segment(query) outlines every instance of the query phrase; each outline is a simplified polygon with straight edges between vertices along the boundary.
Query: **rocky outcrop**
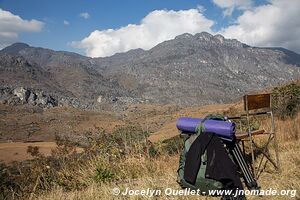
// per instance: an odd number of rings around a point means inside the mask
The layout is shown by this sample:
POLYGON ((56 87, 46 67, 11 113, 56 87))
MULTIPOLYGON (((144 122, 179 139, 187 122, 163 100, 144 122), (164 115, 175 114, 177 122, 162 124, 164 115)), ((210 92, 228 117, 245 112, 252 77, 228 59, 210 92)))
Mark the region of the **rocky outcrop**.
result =
POLYGON ((70 107, 82 109, 97 110, 107 110, 112 109, 116 111, 123 110, 126 105, 130 104, 147 103, 142 99, 127 97, 120 97, 112 96, 107 98, 99 96, 96 102, 93 101, 87 102, 82 101, 78 99, 64 96, 60 96, 48 94, 44 91, 40 90, 36 90, 31 88, 19 87, 15 88, 5 87, 0 87, 0 104, 6 104, 14 106, 17 105, 27 105, 36 106, 42 108, 50 108, 59 106, 60 107, 70 107))
POLYGON ((36 105, 40 107, 47 108, 54 107, 58 106, 58 100, 52 96, 50 95, 45 94, 43 91, 39 91, 35 92, 33 90, 26 88, 20 87, 12 89, 7 87, 3 88, 0 88, 0 102, 6 104, 14 105, 21 104, 25 104, 36 105))

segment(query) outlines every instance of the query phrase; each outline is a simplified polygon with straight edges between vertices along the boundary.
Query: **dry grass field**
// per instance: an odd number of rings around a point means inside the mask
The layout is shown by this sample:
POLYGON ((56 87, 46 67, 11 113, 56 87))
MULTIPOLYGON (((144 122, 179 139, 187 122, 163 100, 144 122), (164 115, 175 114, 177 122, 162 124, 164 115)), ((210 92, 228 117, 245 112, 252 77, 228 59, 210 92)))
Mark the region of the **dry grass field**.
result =
MULTIPOLYGON (((89 186, 84 190, 67 192, 60 188, 55 189, 50 192, 36 196, 36 199, 86 199, 142 199, 201 199, 205 200, 212 199, 219 199, 219 197, 197 196, 169 196, 163 195, 152 198, 145 196, 117 196, 113 195, 113 188, 118 187, 121 191, 125 191, 126 188, 135 189, 146 189, 148 188, 161 190, 164 191, 167 187, 177 190, 181 189, 176 182, 176 172, 178 165, 178 161, 179 155, 176 154, 171 156, 164 156, 153 160, 143 157, 128 157, 123 164, 123 168, 126 172, 130 167, 131 171, 141 172, 140 176, 135 179, 124 180, 117 182, 99 184, 95 182, 91 182, 89 186)), ((277 172, 270 164, 267 164, 264 171, 259 178, 258 182, 262 189, 266 190, 271 188, 279 191, 282 190, 297 190, 298 193, 294 197, 288 196, 247 196, 247 199, 253 200, 256 199, 262 200, 273 199, 283 200, 290 199, 299 199, 300 183, 300 152, 299 137, 298 137, 300 130, 300 116, 299 114, 295 119, 286 121, 276 120, 278 138, 279 140, 281 171, 277 172)), ((93 171, 93 163, 89 169, 81 169, 87 174, 91 174, 90 170, 93 171)), ((265 126, 269 126, 268 122, 264 122, 265 126)), ((259 140, 263 140, 263 138, 257 138, 259 140)), ((97 161, 93 160, 92 163, 97 161)), ((266 136, 258 136, 262 137, 266 136)))

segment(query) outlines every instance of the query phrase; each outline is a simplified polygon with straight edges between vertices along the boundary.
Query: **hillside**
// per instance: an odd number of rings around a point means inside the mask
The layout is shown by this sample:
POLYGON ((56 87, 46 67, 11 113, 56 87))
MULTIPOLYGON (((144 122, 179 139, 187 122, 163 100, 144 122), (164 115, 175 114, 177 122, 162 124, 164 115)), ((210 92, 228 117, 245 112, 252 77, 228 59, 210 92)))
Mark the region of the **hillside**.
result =
POLYGON ((49 95, 57 101, 59 105, 69 105, 73 107, 95 109, 101 110, 106 108, 118 110, 124 109, 124 105, 135 103, 175 104, 185 106, 191 106, 221 103, 228 103, 247 92, 277 85, 300 77, 300 55, 282 48, 261 48, 251 47, 236 40, 227 39, 220 35, 213 36, 204 32, 193 35, 187 34, 181 35, 172 40, 166 41, 147 51, 138 49, 104 58, 91 58, 68 52, 63 52, 33 47, 20 43, 14 44, 0 51, 1 60, 0 69, 4 72, 0 74, 1 88, 6 87, 12 92, 17 86, 31 91, 42 90, 45 95, 49 95), (21 64, 15 65, 19 59, 23 60, 21 64), (37 81, 30 81, 30 77, 34 77, 37 81), (35 70, 28 71, 29 66, 35 70))

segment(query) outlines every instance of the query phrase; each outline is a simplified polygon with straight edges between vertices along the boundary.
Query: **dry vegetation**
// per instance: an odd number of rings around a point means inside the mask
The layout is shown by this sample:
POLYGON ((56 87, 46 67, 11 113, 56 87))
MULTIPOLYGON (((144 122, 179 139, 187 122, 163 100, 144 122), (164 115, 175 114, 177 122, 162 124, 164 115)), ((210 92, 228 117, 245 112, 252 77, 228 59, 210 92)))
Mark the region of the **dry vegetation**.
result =
MULTIPOLYGON (((100 183, 94 180, 90 181, 87 187, 82 190, 76 191, 65 191, 62 186, 35 197, 37 199, 110 199, 148 199, 147 197, 135 196, 131 196, 119 197, 112 195, 112 188, 119 187, 123 192, 125 188, 138 189, 147 189, 145 188, 159 189, 163 190, 167 188, 180 189, 180 188, 176 182, 176 172, 178 165, 178 154, 171 155, 165 154, 153 158, 144 155, 136 156, 127 156, 119 165, 119 170, 128 175, 119 181, 103 182, 100 183)), ((277 172, 270 163, 266 165, 264 171, 259 178, 258 182, 262 189, 268 189, 270 188, 280 190, 287 189, 300 191, 300 157, 299 153, 300 149, 298 136, 300 129, 300 115, 298 114, 296 118, 287 120, 286 121, 276 120, 277 127, 280 127, 277 131, 279 138, 280 159, 281 165, 281 171, 277 172)), ((89 161, 88 167, 79 170, 85 174, 84 178, 88 178, 88 174, 92 175, 96 171, 95 167, 99 161, 97 157, 89 161)), ((201 196, 203 197, 180 196, 182 197, 174 196, 173 199, 216 199, 220 198, 201 196)), ((248 196, 247 199, 270 199, 270 196, 261 197, 253 196, 248 196)), ((293 199, 293 198, 286 196, 276 196, 271 199, 293 199)), ((172 199, 167 196, 160 196, 159 199, 172 199)), ((296 199, 299 198, 299 193, 297 193, 296 199)))
MULTIPOLYGON (((175 107, 167 108, 163 110, 157 110, 149 116, 141 112, 140 116, 134 116, 142 122, 143 117, 149 117, 148 122, 157 123, 148 116, 160 119, 165 113, 169 119, 165 123, 157 125, 155 134, 150 137, 152 142, 149 142, 149 131, 144 125, 132 124, 117 126, 109 133, 100 128, 94 133, 87 134, 83 153, 79 154, 75 153, 74 143, 67 138, 56 138, 58 146, 52 153, 50 157, 46 157, 34 148, 27 151, 36 159, 29 162, 16 163, 9 165, 1 164, 0 169, 1 177, 0 198, 15 199, 88 199, 151 199, 145 196, 114 196, 112 192, 113 188, 118 187, 123 191, 127 188, 134 189, 152 189, 163 190, 167 188, 180 189, 176 182, 179 153, 181 149, 181 140, 177 136, 174 119, 181 115, 202 116, 214 112, 230 114, 236 114, 241 107, 240 103, 233 105, 223 105, 200 108, 192 108, 179 112, 172 110, 169 115, 167 110, 175 107)), ((300 113, 296 112, 291 115, 276 117, 276 131, 279 143, 281 167, 281 172, 276 172, 270 163, 266 165, 258 181, 259 185, 264 189, 272 188, 277 190, 286 189, 299 191, 295 199, 299 199, 300 183, 300 158, 299 151, 300 113)), ((218 199, 220 198, 203 196, 199 197, 183 196, 176 196, 170 197, 163 195, 152 199, 218 199)), ((270 129, 270 121, 263 118, 253 120, 253 127, 270 129)), ((247 196, 248 199, 270 199, 269 195, 268 197, 247 196)), ((276 196, 271 199, 292 199, 286 196, 276 196)), ((257 136, 257 142, 261 144, 265 136, 257 136)), ((281 99, 284 106, 289 107, 288 100, 281 99)), ((294 106, 295 99, 291 98, 294 106)), ((282 108, 279 113, 286 111, 282 108)), ((274 147, 271 145, 271 154, 274 147)), ((287 99, 291 97, 290 92, 287 99)), ((293 108, 298 110, 297 106, 293 108)), ((140 109, 136 107, 132 109, 140 109)))

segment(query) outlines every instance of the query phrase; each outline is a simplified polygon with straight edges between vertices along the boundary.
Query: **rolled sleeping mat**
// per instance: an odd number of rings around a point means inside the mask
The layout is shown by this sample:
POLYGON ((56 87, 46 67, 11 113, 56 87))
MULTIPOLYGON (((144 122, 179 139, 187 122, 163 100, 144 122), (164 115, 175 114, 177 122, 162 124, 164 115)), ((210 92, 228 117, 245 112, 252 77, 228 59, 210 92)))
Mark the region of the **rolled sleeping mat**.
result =
POLYGON ((177 121, 176 125, 178 129, 179 130, 184 133, 186 133, 193 134, 197 132, 198 127, 202 124, 204 128, 203 132, 212 132, 221 137, 225 139, 232 140, 234 139, 235 133, 235 123, 227 121, 215 120, 198 118, 184 117, 180 117, 177 121))

